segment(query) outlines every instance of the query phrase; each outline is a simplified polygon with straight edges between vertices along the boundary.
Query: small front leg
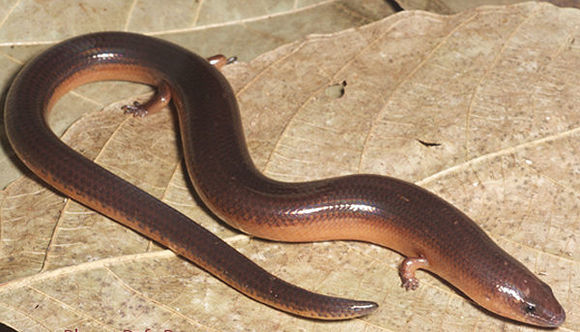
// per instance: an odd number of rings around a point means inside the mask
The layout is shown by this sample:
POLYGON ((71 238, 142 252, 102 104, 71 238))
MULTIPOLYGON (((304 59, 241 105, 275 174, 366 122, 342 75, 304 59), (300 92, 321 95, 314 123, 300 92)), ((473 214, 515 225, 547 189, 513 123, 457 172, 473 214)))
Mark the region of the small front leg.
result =
POLYGON ((171 97, 171 90, 167 82, 164 81, 160 82, 154 95, 146 102, 142 104, 136 101, 132 104, 128 105, 125 105, 121 107, 125 114, 131 114, 136 117, 143 117, 147 115, 155 113, 159 111, 169 104, 171 97))
MULTIPOLYGON (((131 104, 125 105, 121 107, 125 114, 131 114, 135 117, 144 117, 159 111, 169 104, 171 97, 171 90, 168 83, 165 81, 161 81, 158 85, 155 94, 146 102, 142 104, 136 101, 131 104)), ((221 54, 206 58, 210 64, 218 69, 222 68, 226 65, 234 63, 237 61, 237 57, 233 57, 227 58, 221 54)))
POLYGON ((425 268, 429 266, 427 259, 420 257, 409 257, 404 260, 400 266, 399 271, 400 276, 402 280, 402 286, 407 290, 414 290, 418 288, 419 284, 419 280, 415 276, 415 271, 421 268, 425 268))

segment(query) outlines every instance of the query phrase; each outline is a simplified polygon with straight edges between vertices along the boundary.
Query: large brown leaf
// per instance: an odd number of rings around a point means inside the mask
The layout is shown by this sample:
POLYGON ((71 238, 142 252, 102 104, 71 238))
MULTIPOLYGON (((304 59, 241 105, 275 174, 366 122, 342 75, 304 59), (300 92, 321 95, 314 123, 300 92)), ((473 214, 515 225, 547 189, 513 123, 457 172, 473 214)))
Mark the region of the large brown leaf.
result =
MULTIPOLYGON (((574 310, 580 300, 579 251, 575 241, 580 234, 579 201, 580 102, 578 42, 580 11, 531 2, 521 5, 474 10, 448 17, 421 12, 405 12, 364 27, 330 35, 313 36, 262 55, 250 63, 231 66, 225 72, 237 92, 250 149, 258 167, 274 178, 291 181, 313 179, 352 173, 373 173, 390 175, 418 183, 452 202, 479 223, 500 245, 548 282, 569 314, 563 329, 579 330, 580 318, 574 310), (332 94, 345 83, 343 97, 332 94)), ((402 257, 384 248, 357 242, 331 242, 308 244, 284 244, 261 241, 238 233, 206 215, 193 199, 182 168, 173 118, 168 111, 139 120, 121 115, 119 103, 83 117, 62 138, 90 158, 174 206, 236 247, 266 269, 289 281, 321 293, 378 301, 381 309, 366 318, 343 322, 325 323, 296 318, 250 300, 189 263, 114 222, 61 197, 33 179, 22 178, 6 189, 0 210, 1 248, 0 320, 20 329, 138 330, 347 330, 532 330, 484 313, 442 282, 426 273, 419 273, 422 284, 416 292, 404 292, 396 272, 402 257)))
MULTIPOLYGON (((452 14, 478 7, 488 5, 507 5, 525 2, 527 0, 471 0, 467 1, 463 0, 395 0, 398 5, 405 10, 425 10, 431 12, 442 14, 452 14)), ((538 0, 556 5, 562 7, 567 7, 580 8, 580 2, 577 0, 538 0)))

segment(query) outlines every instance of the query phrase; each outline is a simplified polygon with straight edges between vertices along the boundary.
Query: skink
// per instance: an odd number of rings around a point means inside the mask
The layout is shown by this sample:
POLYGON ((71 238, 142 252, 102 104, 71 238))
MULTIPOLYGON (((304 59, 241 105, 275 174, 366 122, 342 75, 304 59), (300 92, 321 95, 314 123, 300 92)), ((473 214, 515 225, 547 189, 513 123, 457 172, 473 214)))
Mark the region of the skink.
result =
POLYGON ((223 75, 204 59, 174 44, 142 35, 120 32, 106 32, 80 36, 55 45, 25 65, 15 79, 6 97, 5 122, 7 136, 18 157, 43 180, 66 195, 171 249, 246 295, 281 310, 302 316, 319 319, 346 319, 366 315, 376 309, 377 303, 330 297, 310 292, 287 283, 271 275, 211 233, 172 208, 80 155, 60 141, 49 128, 45 119, 54 103, 66 92, 84 83, 102 80, 126 80, 158 87, 158 96, 151 104, 127 106, 126 111, 138 114, 159 109, 171 99, 177 111, 183 150, 189 176, 201 200, 219 218, 244 232, 266 239, 294 242, 333 240, 356 240, 369 242, 393 249, 406 257, 400 269, 404 288, 415 289, 418 285, 414 270, 421 268, 440 276, 482 307, 496 314, 530 324, 549 327, 559 326, 565 321, 565 313, 549 287, 523 265, 500 248, 466 215, 439 197, 411 183, 380 175, 353 175, 308 182, 286 183, 267 178, 254 166, 246 146, 235 95, 223 75))

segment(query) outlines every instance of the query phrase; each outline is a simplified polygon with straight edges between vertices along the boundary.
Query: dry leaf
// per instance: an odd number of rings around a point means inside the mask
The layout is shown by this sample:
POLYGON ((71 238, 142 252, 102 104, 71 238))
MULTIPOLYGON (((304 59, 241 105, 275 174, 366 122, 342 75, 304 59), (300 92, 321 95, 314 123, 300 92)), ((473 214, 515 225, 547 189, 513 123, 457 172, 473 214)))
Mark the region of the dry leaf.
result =
MULTIPOLYGON (((578 73, 580 54, 578 43, 580 11, 536 3, 472 10, 449 18, 423 12, 405 12, 371 25, 327 36, 314 36, 267 53, 251 62, 228 67, 225 72, 237 92, 251 153, 260 169, 276 179, 294 181, 361 172, 393 175, 422 185, 452 202, 479 223, 499 244, 549 283, 569 315, 562 330, 579 330, 580 318, 574 309, 580 301, 579 250, 575 243, 580 231, 579 205, 580 125, 578 73), (344 96, 327 95, 328 87, 344 86, 344 96)), ((23 330, 123 330, 299 330, 345 331, 368 330, 534 330, 484 313, 438 279, 420 272, 421 286, 416 292, 404 292, 396 272, 401 257, 389 250, 364 243, 334 242, 307 244, 285 244, 262 241, 242 235, 210 217, 195 202, 183 173, 172 114, 165 112, 142 119, 121 116, 120 103, 82 118, 63 137, 76 149, 190 216, 270 271, 288 281, 322 293, 377 301, 381 307, 375 314, 353 321, 325 323, 293 317, 252 301, 202 271, 121 226, 56 194, 31 179, 21 179, 8 188, 0 208, 2 248, 1 256, 0 321, 23 330)))
MULTIPOLYGON (((530 0, 471 0, 467 1, 463 0, 396 0, 396 3, 405 10, 423 10, 441 14, 452 14, 486 5, 511 5, 528 1, 530 0)), ((538 0, 540 1, 547 2, 562 7, 569 7, 580 8, 580 2, 577 0, 538 0)))

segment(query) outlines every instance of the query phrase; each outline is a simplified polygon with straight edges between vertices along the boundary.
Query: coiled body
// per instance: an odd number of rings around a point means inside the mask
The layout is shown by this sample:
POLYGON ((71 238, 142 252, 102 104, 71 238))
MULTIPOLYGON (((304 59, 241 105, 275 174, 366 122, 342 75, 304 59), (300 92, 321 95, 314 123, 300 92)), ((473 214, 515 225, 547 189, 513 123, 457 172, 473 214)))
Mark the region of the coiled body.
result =
POLYGON ((348 239, 372 242, 395 250, 408 257, 400 271, 407 288, 415 288, 414 270, 418 268, 426 269, 442 277, 480 305, 503 316, 537 325, 556 326, 564 322, 565 314, 549 288, 520 263, 503 251, 467 216, 443 200, 418 186, 396 179, 374 175, 356 175, 302 183, 286 183, 267 178, 256 169, 247 150, 235 97, 224 77, 203 59, 175 45, 152 38, 133 34, 108 32, 81 36, 56 45, 25 66, 14 82, 7 96, 5 122, 9 140, 22 161, 42 179, 67 195, 168 247, 249 296, 280 309, 304 316, 325 319, 351 318, 369 313, 377 307, 375 303, 332 298, 308 292, 273 277, 213 235, 173 209, 79 155, 61 142, 46 125, 45 117, 56 100, 70 89, 87 82, 112 79, 133 81, 157 86, 167 85, 178 114, 180 131, 188 172, 196 191, 210 210, 232 226, 255 236, 279 241, 317 241, 335 239, 348 239))

